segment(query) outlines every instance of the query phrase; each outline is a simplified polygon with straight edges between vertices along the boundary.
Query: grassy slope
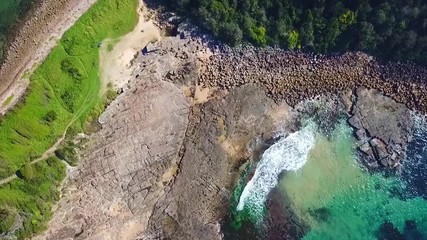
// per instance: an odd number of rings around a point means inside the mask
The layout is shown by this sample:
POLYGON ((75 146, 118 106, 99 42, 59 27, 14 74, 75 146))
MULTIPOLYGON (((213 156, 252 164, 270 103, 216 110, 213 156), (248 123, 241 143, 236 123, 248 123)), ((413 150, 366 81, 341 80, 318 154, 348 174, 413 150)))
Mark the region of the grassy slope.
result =
MULTIPOLYGON (((33 159, 41 155, 60 137, 70 123, 76 120, 75 127, 82 129, 85 121, 103 109, 103 105, 99 96, 100 82, 98 74, 99 70, 99 47, 103 39, 119 37, 132 30, 137 21, 136 9, 138 0, 99 0, 88 12, 83 15, 73 27, 69 29, 45 61, 33 74, 27 96, 16 108, 0 120, 0 178, 11 175, 33 159), (54 117, 47 120, 48 112, 55 112, 54 117)), ((15 180, 9 184, 0 188, 0 208, 17 209, 21 216, 25 215, 24 220, 25 229, 18 234, 22 236, 27 236, 32 232, 42 229, 50 214, 50 204, 57 199, 56 187, 63 176, 64 170, 62 164, 56 164, 55 160, 50 160, 46 163, 39 163, 32 167, 37 168, 36 180, 21 179, 15 180)), ((2 221, 0 212, 0 226, 2 221)))
POLYGON ((14 110, 3 118, 0 123, 0 160, 2 164, 0 168, 0 176, 8 176, 17 170, 30 159, 40 155, 53 144, 63 132, 68 124, 78 115, 81 125, 90 112, 99 102, 98 94, 99 90, 98 64, 99 60, 98 47, 104 38, 115 38, 131 30, 135 25, 137 18, 135 11, 137 0, 101 0, 66 33, 61 41, 31 78, 30 90, 24 101, 14 110), (43 119, 49 111, 56 111, 58 118, 51 122, 47 122, 43 119))

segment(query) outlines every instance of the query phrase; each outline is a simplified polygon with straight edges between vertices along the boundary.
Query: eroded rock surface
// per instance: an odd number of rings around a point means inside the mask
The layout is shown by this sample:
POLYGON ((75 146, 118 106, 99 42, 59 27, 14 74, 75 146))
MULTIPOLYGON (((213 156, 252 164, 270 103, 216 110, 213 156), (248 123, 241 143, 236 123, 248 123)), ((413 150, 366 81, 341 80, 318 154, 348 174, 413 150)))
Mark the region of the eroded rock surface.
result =
POLYGON ((264 91, 254 86, 246 86, 233 91, 223 99, 212 100, 200 107, 194 107, 185 142, 185 152, 182 158, 179 173, 169 193, 156 205, 148 230, 140 239, 222 239, 218 221, 226 215, 229 197, 235 180, 239 173, 238 168, 242 163, 253 157, 255 152, 262 147, 263 133, 278 133, 281 128, 289 124, 285 117, 282 122, 276 122, 274 116, 286 109, 286 105, 278 105, 265 95, 264 91), (253 141, 259 137, 259 142, 253 141))
POLYGON ((359 149, 367 155, 367 160, 369 165, 375 167, 379 163, 384 166, 395 167, 400 160, 404 159, 406 146, 411 139, 413 129, 413 125, 411 113, 404 105, 396 102, 390 98, 386 97, 376 90, 370 90, 363 88, 359 88, 356 92, 356 100, 353 106, 352 115, 349 122, 355 129, 358 140, 360 145, 359 149))
POLYGON ((91 137, 92 141, 71 183, 70 190, 61 201, 59 206, 51 223, 51 229, 38 239, 65 239, 69 238, 86 239, 130 239, 134 238, 145 229, 153 207, 161 196, 167 192, 168 185, 176 173, 179 155, 188 123, 189 103, 179 88, 170 83, 159 81, 154 74, 147 74, 115 101, 100 118, 103 129, 91 137))

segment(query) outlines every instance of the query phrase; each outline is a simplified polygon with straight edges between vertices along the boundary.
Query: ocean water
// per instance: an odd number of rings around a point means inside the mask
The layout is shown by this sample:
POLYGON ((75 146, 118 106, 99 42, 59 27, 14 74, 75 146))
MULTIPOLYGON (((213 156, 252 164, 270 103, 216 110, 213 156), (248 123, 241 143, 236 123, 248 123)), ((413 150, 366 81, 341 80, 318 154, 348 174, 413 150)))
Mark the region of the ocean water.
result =
POLYGON ((0 3, 0 59, 2 59, 4 54, 4 45, 7 37, 11 30, 13 26, 18 20, 30 7, 34 0, 1 0, 0 3))
POLYGON ((426 195, 427 136, 424 119, 422 120, 414 140, 409 147, 408 156, 401 175, 386 175, 380 172, 374 173, 367 172, 357 163, 356 147, 351 128, 343 120, 327 134, 321 133, 314 127, 306 127, 295 133, 280 140, 266 151, 258 164, 248 171, 254 172, 252 178, 247 172, 240 181, 234 192, 230 208, 230 215, 223 224, 226 239, 427 239, 427 206, 426 195), (276 144, 303 145, 282 147, 280 152, 276 144), (300 149, 297 155, 289 153, 289 149, 300 149), (292 142, 285 138, 293 138, 292 142), (275 150, 276 154, 268 153, 275 150))
POLYGON ((254 175, 245 187, 239 199, 237 210, 242 211, 244 207, 250 208, 252 213, 257 215, 262 214, 265 203, 269 193, 278 183, 280 173, 284 171, 294 171, 301 168, 307 161, 309 150, 314 146, 314 124, 310 123, 301 130, 281 139, 265 151, 260 162, 259 162, 255 171, 254 175), (282 161, 284 155, 288 160, 286 161, 282 161))

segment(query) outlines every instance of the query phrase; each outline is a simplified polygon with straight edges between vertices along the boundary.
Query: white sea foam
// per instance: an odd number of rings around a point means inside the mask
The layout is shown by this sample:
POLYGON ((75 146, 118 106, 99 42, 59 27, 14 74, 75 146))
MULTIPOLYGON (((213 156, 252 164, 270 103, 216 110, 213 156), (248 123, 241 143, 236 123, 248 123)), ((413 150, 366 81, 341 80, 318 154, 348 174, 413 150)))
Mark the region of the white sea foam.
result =
POLYGON ((310 123, 301 130, 281 139, 265 151, 259 163, 258 164, 253 177, 246 185, 241 195, 236 210, 241 211, 246 205, 254 211, 261 211, 269 193, 278 183, 279 174, 284 171, 295 171, 301 168, 306 163, 309 151, 313 147, 314 143, 315 123, 310 123))

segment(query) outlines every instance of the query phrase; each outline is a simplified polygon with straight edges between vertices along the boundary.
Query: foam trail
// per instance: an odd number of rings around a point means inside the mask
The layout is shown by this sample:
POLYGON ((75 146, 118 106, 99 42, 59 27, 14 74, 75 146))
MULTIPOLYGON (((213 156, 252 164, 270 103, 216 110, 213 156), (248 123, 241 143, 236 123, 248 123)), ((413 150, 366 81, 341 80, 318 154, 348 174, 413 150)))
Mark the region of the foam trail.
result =
POLYGON ((265 151, 259 163, 258 164, 253 177, 246 185, 241 195, 237 206, 237 210, 240 211, 246 206, 257 212, 262 211, 264 204, 270 191, 277 185, 279 174, 285 170, 292 171, 298 170, 300 168, 306 163, 309 151, 314 146, 314 137, 315 127, 314 123, 310 123, 301 130, 291 134, 287 137, 280 140, 265 151))

